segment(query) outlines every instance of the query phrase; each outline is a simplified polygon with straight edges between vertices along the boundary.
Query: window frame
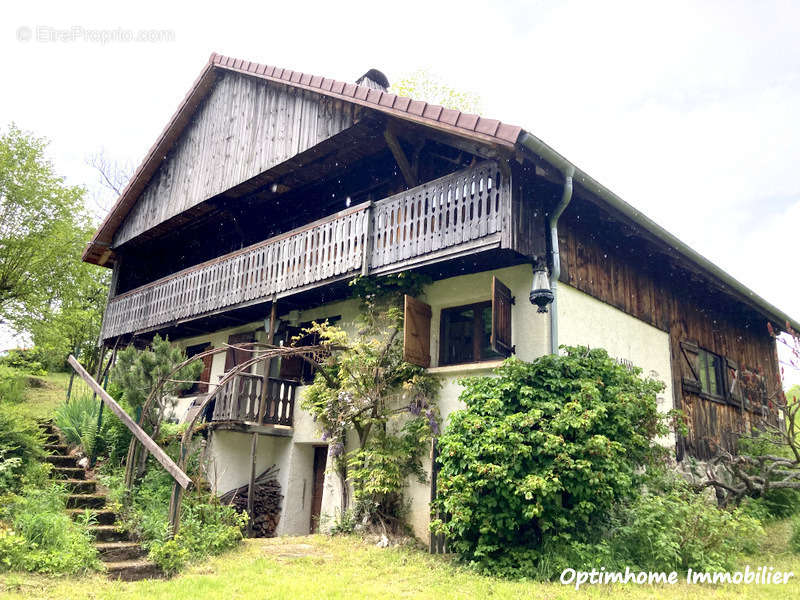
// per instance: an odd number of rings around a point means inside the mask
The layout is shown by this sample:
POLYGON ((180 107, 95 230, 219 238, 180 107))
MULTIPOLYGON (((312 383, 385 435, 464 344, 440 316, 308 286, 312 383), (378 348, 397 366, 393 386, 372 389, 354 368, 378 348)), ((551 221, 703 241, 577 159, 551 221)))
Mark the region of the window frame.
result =
POLYGON ((727 373, 727 364, 725 358, 718 354, 701 347, 698 347, 697 357, 698 371, 697 375, 700 386, 700 395, 721 402, 725 402, 728 396, 727 373), (712 373, 715 378, 716 382, 717 393, 710 392, 711 387, 710 384, 712 373), (713 368, 716 361, 717 368, 713 368), (702 378, 705 374, 705 380, 702 378))
MULTIPOLYGON (((439 318, 439 339, 438 366, 468 365, 504 359, 503 355, 492 350, 496 355, 483 357, 483 345, 481 341, 484 334, 482 314, 485 309, 489 307, 491 316, 492 300, 488 300, 444 308, 440 309, 439 318), (457 362, 450 362, 446 361, 448 343, 445 338, 445 313, 460 311, 466 309, 473 309, 473 337, 472 360, 457 362)), ((489 335, 491 336, 491 322, 489 335)))

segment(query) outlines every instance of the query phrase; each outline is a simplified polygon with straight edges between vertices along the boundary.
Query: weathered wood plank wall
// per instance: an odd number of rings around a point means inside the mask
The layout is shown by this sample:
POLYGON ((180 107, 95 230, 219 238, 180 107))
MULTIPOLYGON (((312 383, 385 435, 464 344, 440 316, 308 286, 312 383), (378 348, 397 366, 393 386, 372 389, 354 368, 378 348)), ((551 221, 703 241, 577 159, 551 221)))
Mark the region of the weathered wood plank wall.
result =
POLYGON ((353 105, 308 92, 233 74, 227 74, 222 77, 176 145, 154 176, 115 235, 113 245, 118 246, 160 223, 216 195, 237 185, 319 143, 353 124, 353 105))
POLYGON ((693 280, 688 273, 672 270, 665 259, 648 249, 641 241, 615 233, 613 226, 588 216, 581 206, 571 206, 560 222, 559 239, 562 267, 562 281, 670 334, 673 386, 676 407, 684 410, 688 418, 689 434, 679 442, 678 455, 687 454, 703 460, 713 455, 716 443, 728 449, 735 449, 736 433, 747 431, 756 418, 755 413, 733 405, 713 401, 682 390, 682 358, 680 340, 695 340, 700 347, 738 362, 741 367, 762 370, 769 387, 777 381, 778 369, 774 342, 768 332, 766 320, 755 313, 724 298, 693 280))

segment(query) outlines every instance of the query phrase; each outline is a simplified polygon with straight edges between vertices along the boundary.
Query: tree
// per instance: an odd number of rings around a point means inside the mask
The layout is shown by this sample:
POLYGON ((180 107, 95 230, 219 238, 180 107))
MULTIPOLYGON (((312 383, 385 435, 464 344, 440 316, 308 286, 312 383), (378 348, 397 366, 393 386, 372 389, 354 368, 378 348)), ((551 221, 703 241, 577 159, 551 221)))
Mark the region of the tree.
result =
POLYGON ((303 398, 303 408, 309 411, 322 428, 324 438, 330 440, 329 453, 342 486, 342 511, 347 509, 347 487, 352 484, 355 498, 354 516, 363 523, 397 530, 402 522, 403 502, 402 491, 409 476, 424 477, 420 458, 432 436, 438 434, 438 412, 435 401, 439 383, 422 368, 404 361, 401 335, 403 318, 402 303, 404 294, 418 295, 425 279, 409 272, 382 278, 358 278, 352 283, 361 302, 360 329, 355 337, 326 323, 313 325, 308 331, 330 346, 342 347, 319 366, 314 382, 306 391, 303 398), (346 437, 353 432, 356 439, 346 437))
POLYGON ((0 323, 6 323, 18 332, 28 331, 36 344, 53 350, 53 367, 66 358, 66 354, 82 346, 87 359, 93 355, 92 349, 99 333, 99 323, 107 287, 107 275, 97 268, 82 263, 80 257, 83 247, 93 228, 84 206, 84 189, 79 186, 69 186, 57 174, 45 155, 47 142, 12 125, 0 137, 0 323))
POLYGON ((391 86, 390 91, 398 95, 410 97, 464 112, 481 114, 481 100, 479 96, 471 92, 459 91, 441 82, 439 78, 426 69, 418 69, 418 70, 400 79, 391 86))

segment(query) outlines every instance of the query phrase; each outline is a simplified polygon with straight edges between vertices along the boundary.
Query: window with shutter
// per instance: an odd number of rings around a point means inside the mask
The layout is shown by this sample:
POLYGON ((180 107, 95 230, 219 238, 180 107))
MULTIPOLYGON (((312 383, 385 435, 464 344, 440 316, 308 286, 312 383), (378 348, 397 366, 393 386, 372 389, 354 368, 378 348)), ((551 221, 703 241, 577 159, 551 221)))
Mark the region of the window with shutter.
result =
MULTIPOLYGON (((208 355, 202 359, 203 365, 203 369, 199 377, 199 383, 194 384, 191 388, 183 392, 183 395, 203 394, 208 392, 208 383, 210 379, 211 367, 213 360, 213 355, 208 355)), ((211 348, 211 344, 208 342, 191 346, 186 348, 186 354, 187 358, 191 358, 211 348)))
MULTIPOLYGON (((227 372, 251 358, 254 354, 248 350, 229 348, 226 354, 226 358, 225 371, 227 372)), ((229 335, 228 344, 233 345, 255 342, 255 331, 247 332, 229 335)))
POLYGON ((432 312, 429 305, 405 294, 404 301, 404 350, 403 357, 405 361, 426 368, 430 366, 430 324, 432 312))
POLYGON ((515 352, 512 342, 512 306, 515 302, 510 289, 494 276, 492 280, 491 329, 491 347, 494 352, 506 357, 515 352))
POLYGON ((682 387, 684 392, 697 394, 701 392, 699 358, 698 360, 699 349, 696 343, 684 339, 680 344, 682 356, 681 365, 682 387))
POLYGON ((740 380, 740 371, 737 363, 731 359, 727 358, 725 360, 727 368, 726 371, 727 376, 726 397, 729 403, 739 406, 744 408, 743 402, 744 398, 742 391, 742 384, 740 380))

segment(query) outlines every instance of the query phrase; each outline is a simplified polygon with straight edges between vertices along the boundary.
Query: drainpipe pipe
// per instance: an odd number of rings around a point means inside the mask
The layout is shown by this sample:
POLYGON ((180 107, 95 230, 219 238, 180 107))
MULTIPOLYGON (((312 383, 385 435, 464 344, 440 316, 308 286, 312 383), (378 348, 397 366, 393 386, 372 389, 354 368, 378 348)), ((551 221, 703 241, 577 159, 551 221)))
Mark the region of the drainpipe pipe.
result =
POLYGON ((572 199, 574 167, 570 165, 565 170, 564 175, 565 179, 561 200, 554 210, 549 219, 552 261, 552 269, 550 275, 550 287, 553 297, 550 312, 550 322, 551 354, 558 354, 558 295, 557 288, 561 270, 560 263, 558 232, 557 224, 560 217, 572 199))
POLYGON ((561 200, 552 213, 548 221, 550 230, 552 261, 552 269, 550 275, 550 288, 553 294, 553 301, 551 305, 550 312, 551 354, 558 354, 558 335, 557 288, 560 275, 560 262, 557 224, 560 217, 572 199, 573 185, 573 177, 575 173, 575 168, 572 164, 542 141, 526 132, 523 132, 519 140, 521 144, 559 170, 564 177, 564 187, 561 200))

